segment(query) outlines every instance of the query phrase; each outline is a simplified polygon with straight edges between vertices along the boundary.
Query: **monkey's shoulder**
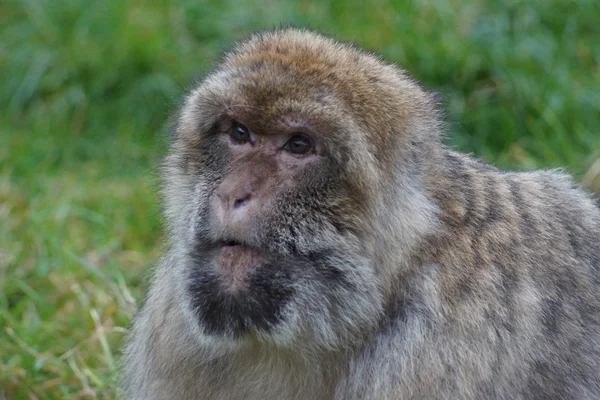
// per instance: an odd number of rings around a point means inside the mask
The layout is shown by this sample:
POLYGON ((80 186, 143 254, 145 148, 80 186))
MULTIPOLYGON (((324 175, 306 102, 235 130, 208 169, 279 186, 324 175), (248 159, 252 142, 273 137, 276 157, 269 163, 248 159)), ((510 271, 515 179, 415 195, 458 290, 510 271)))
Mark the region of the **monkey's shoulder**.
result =
POLYGON ((497 232, 508 228, 513 234, 524 233, 530 238, 536 237, 536 233, 565 232, 569 230, 571 225, 577 225, 584 230, 594 231, 597 236, 600 231, 600 210, 597 203, 589 193, 575 184, 571 176, 559 170, 542 170, 522 172, 511 172, 503 171, 480 160, 464 154, 448 151, 445 155, 444 176, 441 188, 433 197, 437 200, 443 216, 450 225, 460 228, 471 228, 477 235, 489 230, 497 232))
POLYGON ((478 282, 474 275, 481 275, 480 283, 491 282, 499 277, 507 282, 514 282, 523 279, 540 282, 557 282, 558 277, 566 275, 577 276, 584 280, 597 276, 600 284, 600 210, 591 196, 584 190, 578 187, 570 176, 556 170, 545 170, 526 172, 505 172, 466 155, 451 153, 446 155, 448 184, 436 197, 442 217, 441 233, 433 235, 425 241, 419 253, 424 264, 441 265, 449 274, 449 280, 461 287, 470 287, 464 282, 458 283, 460 276, 466 276, 466 281, 478 282))

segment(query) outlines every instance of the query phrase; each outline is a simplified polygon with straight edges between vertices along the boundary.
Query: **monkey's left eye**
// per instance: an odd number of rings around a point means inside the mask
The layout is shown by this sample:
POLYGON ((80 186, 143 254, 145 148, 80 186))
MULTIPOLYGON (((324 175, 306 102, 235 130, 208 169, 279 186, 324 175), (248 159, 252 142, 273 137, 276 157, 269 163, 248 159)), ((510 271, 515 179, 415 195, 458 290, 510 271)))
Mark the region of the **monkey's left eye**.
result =
POLYGON ((239 123, 235 122, 230 133, 231 138, 235 141, 239 143, 245 143, 250 142, 251 139, 249 130, 243 125, 239 123))
POLYGON ((309 138, 301 134, 296 134, 290 138, 284 147, 284 148, 292 153, 301 155, 309 153, 313 147, 312 143, 309 138))

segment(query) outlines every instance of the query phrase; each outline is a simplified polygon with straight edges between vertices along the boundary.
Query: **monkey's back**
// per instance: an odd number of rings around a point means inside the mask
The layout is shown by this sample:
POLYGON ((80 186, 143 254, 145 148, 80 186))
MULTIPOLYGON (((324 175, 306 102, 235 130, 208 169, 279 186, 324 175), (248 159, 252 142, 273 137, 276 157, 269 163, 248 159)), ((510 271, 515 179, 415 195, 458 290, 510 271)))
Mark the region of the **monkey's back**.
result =
POLYGON ((600 398, 600 211, 590 196, 574 185, 569 177, 555 171, 507 173, 458 153, 447 151, 444 156, 447 185, 435 195, 443 216, 444 233, 432 236, 422 247, 415 287, 407 305, 418 313, 424 310, 435 326, 432 337, 440 341, 440 346, 432 346, 422 354, 426 361, 438 356, 445 365, 443 374, 430 364, 422 363, 415 375, 433 373, 449 379, 447 390, 459 394, 472 393, 477 398, 600 398), (426 290, 419 282, 430 282, 426 290))

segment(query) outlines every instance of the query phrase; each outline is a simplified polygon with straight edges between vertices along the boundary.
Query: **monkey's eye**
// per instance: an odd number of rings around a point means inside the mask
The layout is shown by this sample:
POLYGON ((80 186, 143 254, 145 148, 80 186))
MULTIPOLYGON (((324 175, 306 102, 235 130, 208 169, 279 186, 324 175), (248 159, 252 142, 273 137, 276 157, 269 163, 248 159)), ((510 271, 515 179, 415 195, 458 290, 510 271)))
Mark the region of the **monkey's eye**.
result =
POLYGON ((284 148, 293 154, 297 154, 301 155, 309 153, 312 150, 313 146, 309 138, 301 134, 296 134, 291 137, 285 145, 284 148))
POLYGON ((236 142, 241 143, 246 143, 250 142, 251 139, 249 130, 243 125, 239 123, 235 122, 234 123, 232 129, 230 133, 231 138, 236 142))

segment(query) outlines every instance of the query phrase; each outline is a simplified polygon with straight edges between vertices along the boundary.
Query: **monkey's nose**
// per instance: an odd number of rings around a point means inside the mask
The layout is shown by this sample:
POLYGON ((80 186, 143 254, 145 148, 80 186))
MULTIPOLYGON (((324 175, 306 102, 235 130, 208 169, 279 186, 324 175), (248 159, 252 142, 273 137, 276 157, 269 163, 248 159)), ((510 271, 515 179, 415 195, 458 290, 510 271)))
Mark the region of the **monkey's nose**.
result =
POLYGON ((253 196, 251 191, 244 187, 225 187, 216 192, 222 210, 226 216, 231 213, 239 214, 244 211, 251 202, 253 196))
POLYGON ((258 179, 242 172, 240 175, 230 177, 224 180, 215 191, 216 196, 213 199, 213 211, 216 217, 224 227, 229 227, 226 229, 234 229, 233 227, 251 218, 253 214, 257 212, 260 184, 258 179))
POLYGON ((244 195, 239 196, 241 197, 239 198, 234 198, 233 203, 233 209, 237 209, 245 206, 249 203, 251 198, 251 195, 252 194, 248 193, 244 195))

